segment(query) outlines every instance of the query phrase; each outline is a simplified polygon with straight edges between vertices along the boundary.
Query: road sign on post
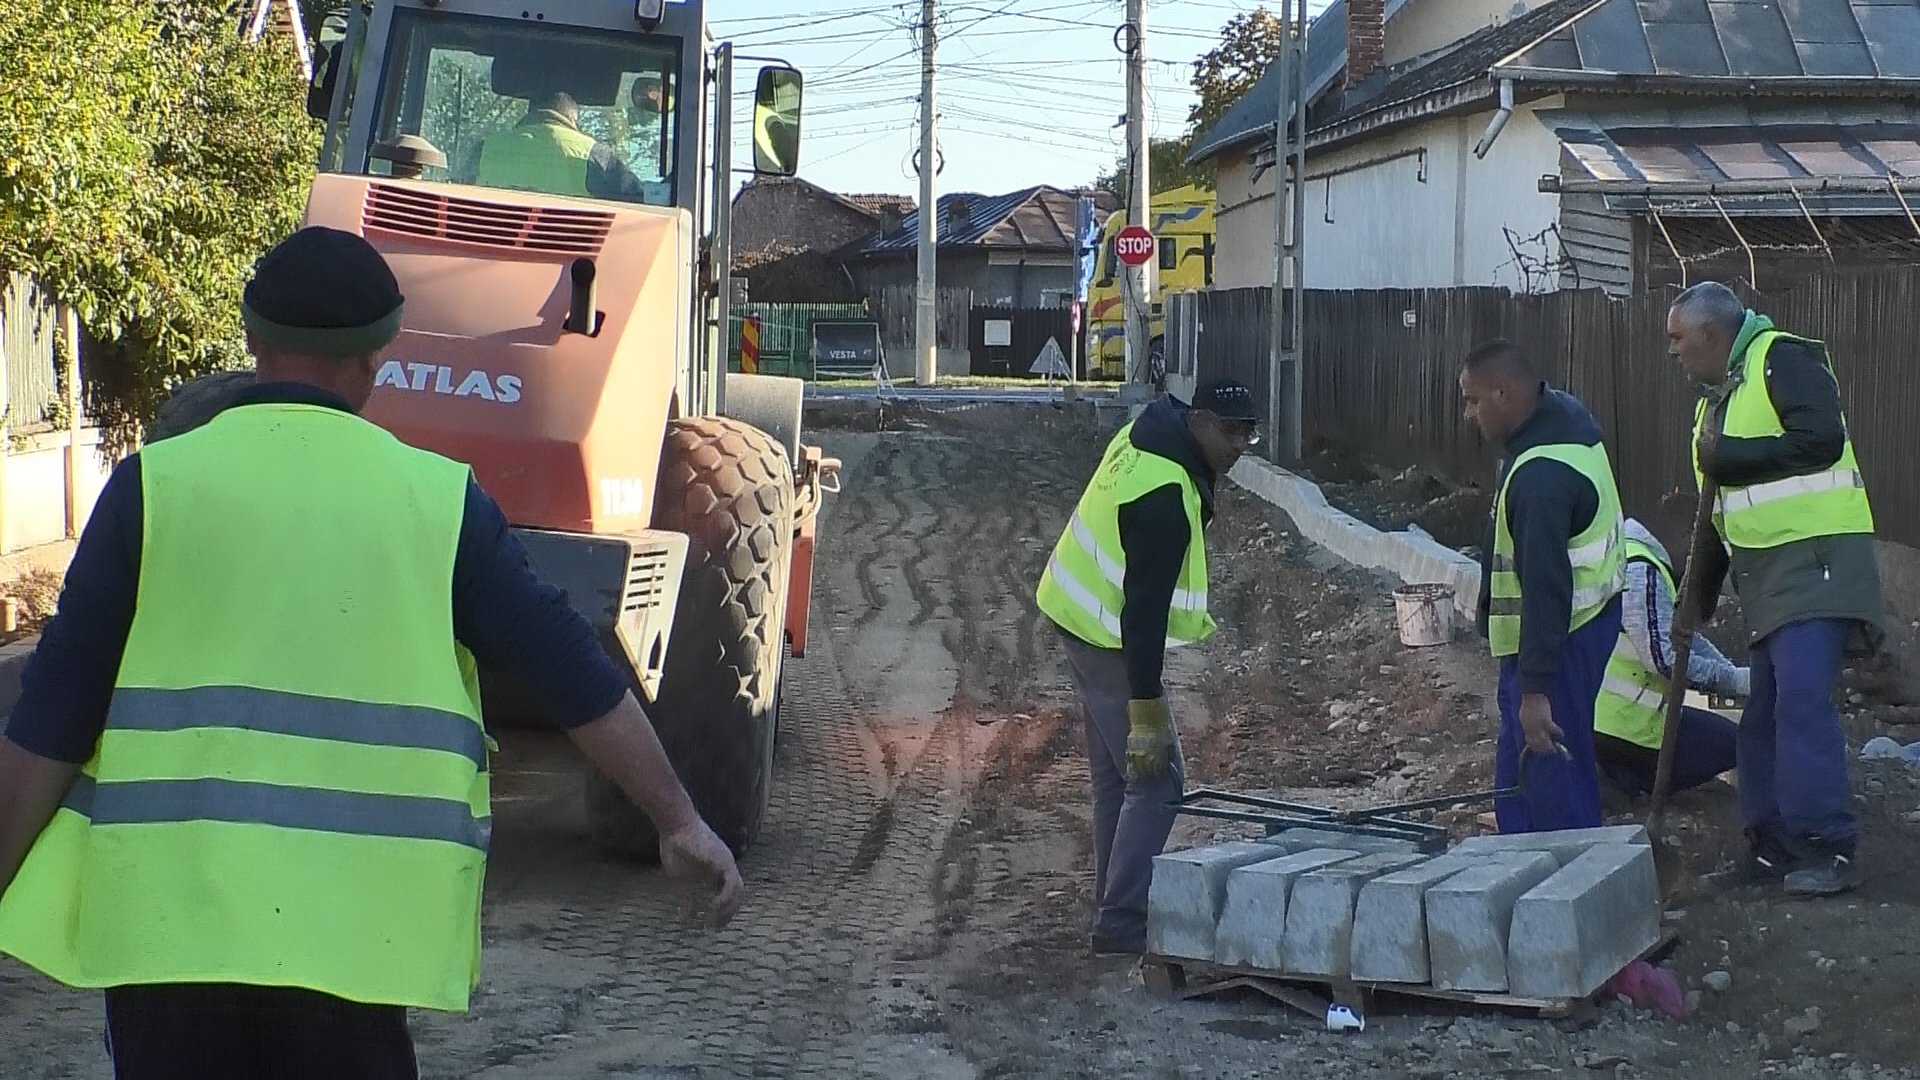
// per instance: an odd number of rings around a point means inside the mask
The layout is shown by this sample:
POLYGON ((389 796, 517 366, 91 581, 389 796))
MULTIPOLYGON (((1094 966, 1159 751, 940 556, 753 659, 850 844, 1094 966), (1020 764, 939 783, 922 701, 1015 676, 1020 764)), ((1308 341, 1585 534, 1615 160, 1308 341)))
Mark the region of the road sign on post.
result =
POLYGON ((1116 234, 1113 242, 1116 255, 1122 263, 1128 266, 1142 266, 1152 258, 1156 247, 1152 233, 1145 226, 1129 225, 1116 234))

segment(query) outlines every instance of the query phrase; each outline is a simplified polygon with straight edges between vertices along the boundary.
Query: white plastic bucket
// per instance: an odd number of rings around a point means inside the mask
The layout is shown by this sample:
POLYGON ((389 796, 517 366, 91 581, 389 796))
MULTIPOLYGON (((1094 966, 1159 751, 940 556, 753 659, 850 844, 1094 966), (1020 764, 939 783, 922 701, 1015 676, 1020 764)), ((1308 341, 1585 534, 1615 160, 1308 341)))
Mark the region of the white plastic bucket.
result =
POLYGON ((1452 638, 1455 610, 1455 589, 1450 585, 1439 583, 1422 583, 1403 586, 1393 591, 1400 641, 1407 647, 1420 647, 1444 644, 1452 638))

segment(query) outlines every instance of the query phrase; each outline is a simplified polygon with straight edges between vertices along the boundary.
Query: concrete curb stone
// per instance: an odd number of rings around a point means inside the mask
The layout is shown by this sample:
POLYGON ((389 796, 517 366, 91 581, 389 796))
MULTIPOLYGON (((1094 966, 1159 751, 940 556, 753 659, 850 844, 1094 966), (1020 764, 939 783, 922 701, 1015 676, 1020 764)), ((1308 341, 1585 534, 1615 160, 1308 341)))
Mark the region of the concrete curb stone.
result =
POLYGON ((1252 842, 1238 842, 1161 854, 1154 859, 1150 890, 1147 933, 1149 950, 1160 955, 1208 961, 1214 958, 1217 926, 1225 900, 1228 875, 1241 866, 1276 858, 1272 845, 1252 842))
POLYGON ((1349 969, 1356 902, 1364 886, 1375 878, 1427 860, 1418 854, 1386 852, 1339 863, 1303 875, 1295 881, 1287 909, 1285 927, 1280 946, 1283 972, 1346 979, 1349 969))
POLYGON ((1508 948, 1508 981, 1513 993, 1539 997, 1583 997, 1592 993, 1660 939, 1661 924, 1660 894, 1651 847, 1627 844, 1610 844, 1593 847, 1520 897, 1514 904, 1508 948))
POLYGON ((1544 851, 1511 854, 1465 870, 1428 890, 1424 896, 1432 983, 1438 990, 1504 992, 1508 989, 1507 949, 1513 908, 1519 897, 1560 869, 1552 855, 1544 851))
POLYGON ((1229 873, 1226 900, 1217 929, 1215 961, 1224 965, 1279 970, 1282 963, 1281 949, 1291 891, 1297 878, 1334 864, 1361 858, 1360 853, 1352 850, 1314 849, 1240 867, 1229 873))

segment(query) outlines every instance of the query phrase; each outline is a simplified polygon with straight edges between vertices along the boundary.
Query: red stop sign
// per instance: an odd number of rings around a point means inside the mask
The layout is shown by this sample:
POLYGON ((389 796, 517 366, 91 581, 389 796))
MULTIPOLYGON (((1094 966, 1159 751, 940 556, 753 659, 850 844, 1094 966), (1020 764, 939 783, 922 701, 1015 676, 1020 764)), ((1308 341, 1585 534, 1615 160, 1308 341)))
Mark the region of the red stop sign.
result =
POLYGON ((1115 237, 1113 243, 1115 252, 1120 261, 1129 266, 1142 266, 1153 257, 1155 246, 1154 236, 1142 225, 1127 225, 1115 237))

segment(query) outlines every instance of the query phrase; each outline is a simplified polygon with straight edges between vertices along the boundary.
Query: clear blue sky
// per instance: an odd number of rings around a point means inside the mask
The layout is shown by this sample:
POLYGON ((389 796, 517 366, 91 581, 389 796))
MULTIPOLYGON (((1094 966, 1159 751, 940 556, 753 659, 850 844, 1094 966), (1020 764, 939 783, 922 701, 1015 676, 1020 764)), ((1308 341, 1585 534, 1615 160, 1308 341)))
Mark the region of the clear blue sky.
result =
MULTIPOLYGON (((936 98, 944 165, 936 190, 1000 193, 1039 183, 1068 186, 1091 182, 1124 149, 1124 128, 1114 126, 1125 109, 1123 60, 1112 41, 1124 18, 1123 0, 942 0, 940 9, 939 69, 936 98)), ((917 192, 911 157, 917 148, 919 0, 885 4, 871 0, 709 0, 709 15, 716 39, 733 39, 738 53, 778 56, 802 69, 806 77, 800 176, 840 192, 917 192)), ((1164 139, 1181 133, 1191 102, 1192 61, 1216 44, 1220 29, 1235 13, 1263 6, 1256 0, 1150 0, 1148 17, 1149 107, 1153 134, 1164 139)), ((740 105, 750 98, 753 63, 739 64, 740 105)))

